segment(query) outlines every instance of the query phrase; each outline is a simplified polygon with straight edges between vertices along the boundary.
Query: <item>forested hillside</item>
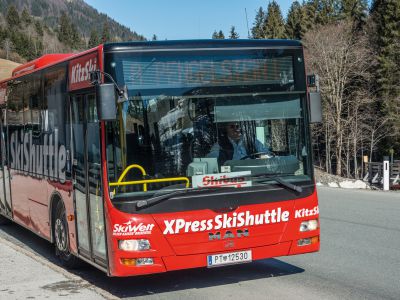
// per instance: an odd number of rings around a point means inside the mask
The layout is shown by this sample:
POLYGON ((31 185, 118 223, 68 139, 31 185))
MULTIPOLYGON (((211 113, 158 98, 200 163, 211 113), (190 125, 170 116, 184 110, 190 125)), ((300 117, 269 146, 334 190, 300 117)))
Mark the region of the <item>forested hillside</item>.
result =
MULTIPOLYGON (((323 98, 324 120, 321 125, 314 126, 314 151, 316 163, 328 172, 344 176, 359 178, 364 171, 362 163, 365 155, 371 161, 381 161, 383 156, 389 156, 400 160, 400 0, 373 0, 369 8, 367 0, 307 0, 302 3, 294 0, 285 19, 282 14, 279 5, 275 0, 268 3, 265 8, 260 7, 253 22, 250 38, 286 38, 303 40, 309 73, 317 73, 320 78, 320 87, 323 98)), ((225 38, 225 34, 220 30, 212 34, 212 38, 225 38)), ((238 38, 233 25, 228 38, 238 38)))
POLYGON ((0 0, 0 42, 1 48, 0 57, 20 62, 33 59, 47 53, 76 51, 86 49, 107 41, 118 41, 143 40, 144 37, 134 32, 93 8, 81 0, 0 0))

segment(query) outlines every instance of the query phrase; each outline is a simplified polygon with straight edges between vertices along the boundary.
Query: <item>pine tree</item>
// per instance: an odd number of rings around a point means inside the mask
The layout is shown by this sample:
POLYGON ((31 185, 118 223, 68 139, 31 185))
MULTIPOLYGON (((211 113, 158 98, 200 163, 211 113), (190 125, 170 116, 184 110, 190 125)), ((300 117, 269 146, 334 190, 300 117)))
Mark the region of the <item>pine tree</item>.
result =
POLYGON ((317 24, 317 17, 319 6, 319 4, 320 0, 309 0, 303 4, 304 22, 306 30, 307 31, 308 31, 314 28, 317 24))
POLYGON ((286 36, 285 31, 285 27, 284 22, 279 5, 273 0, 273 1, 269 3, 267 11, 265 18, 265 38, 276 39, 285 38, 286 36))
POLYGON ((365 22, 366 20, 367 14, 368 4, 366 0, 341 0, 340 7, 340 12, 342 17, 345 18, 350 18, 355 21, 360 22, 365 22))
POLYGON ((65 12, 62 12, 61 16, 60 17, 59 24, 58 37, 61 42, 70 47, 74 49, 78 49, 82 47, 82 41, 79 33, 76 26, 71 22, 69 18, 65 12))
POLYGON ((76 24, 71 24, 71 35, 69 43, 71 47, 71 48, 76 49, 81 48, 81 38, 79 33, 75 25, 76 24))
POLYGON ((11 28, 20 26, 20 17, 14 5, 10 5, 8 8, 6 18, 7 23, 9 26, 11 28))
POLYGON ((265 20, 265 13, 262 8, 263 7, 260 7, 256 15, 254 23, 252 29, 251 28, 252 36, 255 40, 256 39, 264 38, 265 36, 264 28, 265 20))
POLYGON ((100 39, 98 34, 96 30, 94 29, 92 29, 91 32, 88 44, 88 47, 91 48, 98 46, 100 43, 100 39))
POLYGON ((238 39, 239 37, 238 33, 235 31, 235 26, 232 26, 230 31, 230 35, 229 38, 232 39, 238 39))
POLYGON ((294 1, 296 2, 293 2, 289 10, 285 27, 286 33, 288 38, 292 39, 296 39, 301 40, 306 30, 305 16, 305 12, 304 8, 300 5, 298 1, 294 1))
POLYGON ((343 0, 319 0, 319 5, 317 11, 316 20, 318 24, 324 25, 329 24, 338 19, 340 14, 340 2, 343 0))
POLYGON ((43 29, 42 25, 40 21, 35 21, 34 26, 35 24, 35 29, 38 35, 39 36, 43 36, 43 29))
POLYGON ((157 37, 155 34, 153 34, 152 39, 152 41, 157 41, 158 38, 157 37))
POLYGON ((225 37, 222 31, 222 30, 217 31, 219 32, 215 31, 214 32, 212 36, 212 39, 225 39, 225 37))
POLYGON ((111 42, 110 29, 108 22, 107 21, 103 24, 103 28, 101 38, 101 43, 111 42))
POLYGON ((375 30, 372 33, 372 38, 377 56, 377 66, 375 69, 375 75, 378 94, 381 100, 382 106, 382 110, 392 121, 393 130, 392 133, 397 137, 389 137, 384 143, 385 151, 389 148, 394 148, 396 153, 400 153, 400 25, 400 1, 396 0, 376 0, 372 2, 371 15, 375 30))
POLYGON ((28 25, 31 24, 32 20, 32 19, 26 8, 24 8, 22 12, 21 17, 22 22, 23 22, 28 25))
POLYGON ((59 25, 58 36, 59 40, 67 45, 69 45, 71 44, 72 36, 72 25, 70 20, 65 12, 62 12, 59 21, 59 25))

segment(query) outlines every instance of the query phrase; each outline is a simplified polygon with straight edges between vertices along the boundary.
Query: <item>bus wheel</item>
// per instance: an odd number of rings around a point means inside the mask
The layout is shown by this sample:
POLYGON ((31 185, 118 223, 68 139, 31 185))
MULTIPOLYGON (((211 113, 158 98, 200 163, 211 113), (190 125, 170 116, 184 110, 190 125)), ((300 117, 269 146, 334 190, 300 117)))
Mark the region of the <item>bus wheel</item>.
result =
POLYGON ((69 243, 69 236, 68 227, 65 210, 62 201, 59 201, 57 205, 54 223, 54 231, 55 243, 56 255, 60 260, 62 265, 68 268, 74 268, 79 266, 79 259, 70 252, 69 243))

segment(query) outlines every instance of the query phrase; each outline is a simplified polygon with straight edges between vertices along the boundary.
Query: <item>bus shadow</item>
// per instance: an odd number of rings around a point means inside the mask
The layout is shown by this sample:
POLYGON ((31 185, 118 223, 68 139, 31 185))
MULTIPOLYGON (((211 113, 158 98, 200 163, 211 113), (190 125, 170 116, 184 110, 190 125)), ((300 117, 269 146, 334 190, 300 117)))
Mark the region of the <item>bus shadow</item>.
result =
POLYGON ((90 282, 97 286, 120 298, 162 294, 162 293, 220 286, 254 280, 289 275, 304 272, 304 269, 295 266, 276 259, 268 259, 246 264, 241 264, 219 268, 213 268, 211 269, 203 268, 175 271, 171 272, 144 276, 132 278, 108 278, 106 285, 99 282, 90 282))
MULTIPOLYGON (((183 270, 157 274, 134 277, 120 278, 111 278, 101 271, 89 265, 84 264, 82 268, 67 271, 78 276, 87 281, 91 284, 119 298, 162 294, 162 293, 220 286, 254 280, 295 274, 304 272, 304 269, 300 268, 277 259, 267 259, 251 263, 235 265, 209 269, 203 268, 183 270)), ((54 246, 31 232, 16 224, 0 227, 0 233, 3 237, 5 234, 7 239, 55 264, 60 265, 54 254, 54 246)))
POLYGON ((0 233, 2 237, 11 242, 21 247, 26 250, 31 251, 35 254, 39 255, 46 259, 51 263, 58 264, 58 261, 54 254, 55 252, 54 247, 51 243, 35 234, 27 229, 15 223, 7 225, 0 227, 0 233))

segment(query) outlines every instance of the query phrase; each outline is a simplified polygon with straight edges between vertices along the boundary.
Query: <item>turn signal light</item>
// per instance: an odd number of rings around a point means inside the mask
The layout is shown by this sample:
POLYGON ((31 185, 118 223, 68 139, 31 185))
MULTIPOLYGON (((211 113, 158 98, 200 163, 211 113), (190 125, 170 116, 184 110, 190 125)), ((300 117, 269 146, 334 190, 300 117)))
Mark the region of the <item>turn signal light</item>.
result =
POLYGON ((126 258, 121 258, 121 263, 126 266, 135 266, 136 264, 136 259, 126 258))
POLYGON ((149 265, 153 265, 154 263, 153 258, 121 258, 121 263, 126 266, 138 266, 149 265))

